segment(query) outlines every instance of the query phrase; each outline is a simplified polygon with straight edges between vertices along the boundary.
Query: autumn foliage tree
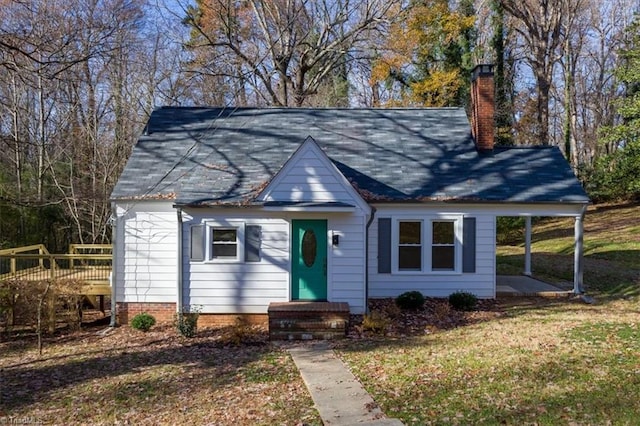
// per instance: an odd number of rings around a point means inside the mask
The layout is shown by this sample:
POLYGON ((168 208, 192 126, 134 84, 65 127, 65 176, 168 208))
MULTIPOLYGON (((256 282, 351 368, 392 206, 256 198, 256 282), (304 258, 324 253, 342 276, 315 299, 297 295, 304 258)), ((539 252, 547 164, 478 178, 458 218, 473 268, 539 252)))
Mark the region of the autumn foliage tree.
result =
POLYGON ((395 13, 397 18, 391 26, 387 36, 385 46, 378 49, 378 56, 373 65, 371 83, 385 86, 388 91, 387 104, 394 105, 438 106, 455 106, 464 105, 466 84, 472 64, 470 54, 473 42, 472 37, 475 19, 470 2, 461 2, 457 9, 453 9, 448 0, 425 0, 412 4, 404 9, 397 8, 395 13))

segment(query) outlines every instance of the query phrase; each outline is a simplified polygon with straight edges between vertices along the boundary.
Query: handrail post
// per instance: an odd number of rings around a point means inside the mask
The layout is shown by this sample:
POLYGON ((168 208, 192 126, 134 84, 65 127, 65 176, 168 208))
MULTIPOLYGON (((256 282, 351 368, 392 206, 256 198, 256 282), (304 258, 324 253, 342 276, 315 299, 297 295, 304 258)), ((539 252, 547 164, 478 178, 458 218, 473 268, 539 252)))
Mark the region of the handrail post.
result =
POLYGON ((10 262, 10 271, 13 277, 15 278, 16 274, 16 263, 15 252, 13 252, 11 253, 10 262))
POLYGON ((54 257, 53 255, 49 255, 50 263, 50 279, 53 281, 55 278, 55 262, 54 257))

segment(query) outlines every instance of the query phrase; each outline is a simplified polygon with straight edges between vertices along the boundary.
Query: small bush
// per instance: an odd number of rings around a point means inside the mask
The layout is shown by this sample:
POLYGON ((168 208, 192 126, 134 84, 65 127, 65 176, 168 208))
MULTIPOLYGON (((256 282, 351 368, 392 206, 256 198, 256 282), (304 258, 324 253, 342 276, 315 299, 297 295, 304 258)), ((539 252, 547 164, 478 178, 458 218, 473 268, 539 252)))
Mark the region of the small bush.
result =
POLYGON ((185 337, 194 337, 197 333, 197 324, 199 316, 200 310, 200 306, 190 306, 185 312, 181 312, 177 313, 174 322, 177 329, 180 334, 185 337))
POLYGON ((477 297, 473 294, 468 292, 462 291, 458 291, 449 295, 449 303, 451 307, 457 310, 467 311, 472 309, 476 307, 477 301, 477 297))
POLYGON ((378 334, 384 334, 389 326, 390 320, 382 313, 378 311, 372 311, 368 314, 364 315, 362 325, 362 329, 365 331, 371 331, 378 334))
POLYGON ((134 317, 131 322, 131 327, 138 330, 145 332, 149 330, 156 322, 155 318, 151 315, 147 313, 143 312, 135 316, 134 317))
POLYGON ((425 299, 421 292, 417 291, 408 291, 398 296, 395 301, 398 307, 403 310, 416 310, 420 308, 424 305, 425 299))
POLYGON ((497 231, 496 232, 498 244, 511 244, 522 241, 524 240, 525 222, 525 218, 521 217, 504 217, 497 217, 496 222, 497 231))

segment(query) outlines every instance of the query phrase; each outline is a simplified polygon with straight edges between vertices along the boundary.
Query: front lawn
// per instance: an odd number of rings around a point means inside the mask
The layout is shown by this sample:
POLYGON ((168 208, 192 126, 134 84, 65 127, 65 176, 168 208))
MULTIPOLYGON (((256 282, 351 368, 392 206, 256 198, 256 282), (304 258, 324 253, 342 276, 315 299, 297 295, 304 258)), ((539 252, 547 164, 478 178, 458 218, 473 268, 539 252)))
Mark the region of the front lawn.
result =
MULTIPOLYGON (((585 286, 598 303, 590 306, 577 299, 501 299, 494 305, 483 305, 467 322, 461 321, 456 328, 427 326, 410 338, 389 336, 376 339, 349 340, 338 347, 340 354, 388 416, 399 418, 408 425, 444 424, 637 424, 640 407, 640 212, 639 206, 604 206, 590 209, 585 222, 585 286)), ((573 220, 555 219, 538 222, 534 227, 533 262, 534 274, 555 281, 571 281, 573 268, 573 220)), ((502 272, 521 273, 523 245, 515 243, 500 249, 498 261, 502 272)), ((425 316, 433 314, 434 306, 427 306, 425 316)))
POLYGON ((0 423, 69 424, 158 424, 272 425, 321 424, 318 414, 293 362, 287 353, 268 343, 264 332, 256 334, 256 338, 238 346, 225 342, 225 330, 205 330, 193 339, 180 338, 172 328, 155 327, 145 334, 126 326, 120 327, 103 336, 95 334, 105 326, 48 338, 45 342, 43 357, 38 357, 33 337, 11 339, 0 342, 0 423))
POLYGON ((588 305, 576 301, 533 299, 514 299, 500 302, 501 315, 494 319, 448 330, 431 330, 426 334, 411 338, 350 341, 340 349, 341 355, 387 415, 399 418, 409 425, 438 424, 579 424, 636 424, 640 406, 640 305, 637 301, 625 300, 611 301, 604 304, 588 305))

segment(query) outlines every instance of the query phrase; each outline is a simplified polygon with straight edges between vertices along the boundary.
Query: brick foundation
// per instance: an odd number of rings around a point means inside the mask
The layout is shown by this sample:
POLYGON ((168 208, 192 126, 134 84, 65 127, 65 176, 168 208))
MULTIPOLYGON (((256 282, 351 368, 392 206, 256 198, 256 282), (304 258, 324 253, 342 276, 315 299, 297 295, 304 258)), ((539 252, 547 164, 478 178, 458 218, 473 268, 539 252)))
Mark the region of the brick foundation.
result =
MULTIPOLYGON (((138 314, 144 312, 154 316, 158 324, 173 324, 176 312, 176 303, 138 303, 131 302, 127 303, 117 303, 118 324, 122 325, 129 324, 133 317, 138 314)), ((198 321, 198 327, 218 327, 232 325, 236 324, 239 318, 246 323, 252 325, 262 325, 266 326, 268 323, 268 314, 200 314, 198 321)))
POLYGON ((233 325, 237 324, 238 319, 239 319, 250 325, 262 325, 266 327, 268 324, 268 314, 200 314, 198 321, 198 327, 219 327, 233 325))
POLYGON ((176 303, 138 303, 130 302, 128 303, 117 303, 117 312, 118 324, 122 325, 129 324, 135 315, 145 312, 155 317, 158 324, 170 324, 174 321, 174 317, 176 312, 176 303))

